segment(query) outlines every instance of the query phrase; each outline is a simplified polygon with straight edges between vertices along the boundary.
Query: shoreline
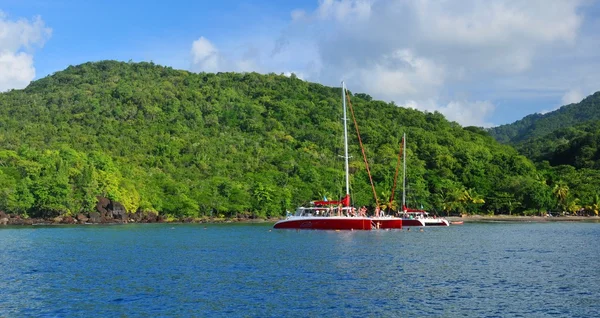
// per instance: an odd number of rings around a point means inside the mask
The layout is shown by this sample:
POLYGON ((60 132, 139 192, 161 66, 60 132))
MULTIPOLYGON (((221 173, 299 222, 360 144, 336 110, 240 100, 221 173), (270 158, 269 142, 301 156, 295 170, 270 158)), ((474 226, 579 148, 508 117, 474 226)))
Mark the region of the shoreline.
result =
MULTIPOLYGON (((151 221, 146 220, 138 221, 129 221, 113 220, 101 222, 73 222, 71 219, 66 222, 62 220, 57 222, 57 219, 22 219, 18 218, 9 220, 13 222, 4 223, 0 222, 0 229, 4 226, 37 226, 60 225, 106 225, 163 223, 170 224, 228 224, 233 223, 248 224, 275 223, 284 218, 272 218, 266 219, 254 218, 201 218, 191 219, 193 218, 168 220, 159 218, 151 221)), ((531 216, 497 215, 490 216, 476 215, 470 215, 468 216, 458 216, 440 217, 452 222, 476 223, 509 222, 519 223, 522 222, 600 222, 600 217, 596 216, 565 216, 553 217, 531 216)))
POLYGON ((137 220, 104 219, 98 222, 92 222, 88 219, 84 220, 79 220, 70 217, 68 218, 52 218, 48 219, 32 218, 8 218, 0 219, 0 228, 5 227, 34 226, 51 226, 74 225, 114 225, 137 224, 224 224, 241 223, 250 224, 254 223, 258 224, 263 223, 275 223, 281 219, 277 218, 264 219, 254 218, 212 218, 208 217, 204 218, 199 218, 165 219, 160 217, 147 219, 137 220))
POLYGON ((442 217, 451 222, 463 221, 464 223, 485 222, 600 222, 600 217, 596 216, 559 216, 555 217, 535 216, 526 216, 504 215, 482 216, 484 215, 470 215, 468 216, 458 216, 442 217))

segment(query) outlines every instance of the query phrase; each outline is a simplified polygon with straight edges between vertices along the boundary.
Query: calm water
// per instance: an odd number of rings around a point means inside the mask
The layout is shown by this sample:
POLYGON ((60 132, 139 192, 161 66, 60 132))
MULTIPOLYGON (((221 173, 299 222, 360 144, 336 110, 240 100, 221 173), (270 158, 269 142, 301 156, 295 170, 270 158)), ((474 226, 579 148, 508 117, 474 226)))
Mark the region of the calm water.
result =
POLYGON ((600 223, 482 223, 412 231, 390 231, 354 232, 270 230, 272 225, 201 225, 149 225, 0 228, 0 317, 25 316, 243 316, 258 317, 281 316, 335 316, 528 317, 591 317, 600 315, 600 244, 600 223))

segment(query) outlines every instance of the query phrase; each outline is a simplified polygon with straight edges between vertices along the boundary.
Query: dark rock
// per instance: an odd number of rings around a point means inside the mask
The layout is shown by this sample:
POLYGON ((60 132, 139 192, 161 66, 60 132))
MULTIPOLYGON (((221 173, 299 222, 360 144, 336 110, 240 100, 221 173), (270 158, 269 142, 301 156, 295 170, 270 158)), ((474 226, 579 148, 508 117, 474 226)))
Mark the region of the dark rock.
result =
POLYGON ((107 198, 98 196, 97 198, 98 202, 96 205, 96 207, 97 211, 104 215, 108 212, 108 207, 110 204, 111 203, 109 199, 107 198))
POLYGON ((24 219, 17 215, 17 216, 14 217, 9 219, 8 222, 9 225, 31 225, 33 224, 33 220, 31 219, 24 219))
POLYGON ((100 218, 101 216, 101 222, 104 223, 108 223, 112 222, 112 212, 108 211, 101 213, 100 218))
POLYGON ((124 206, 120 203, 115 201, 111 201, 108 207, 112 214, 112 218, 115 219, 123 221, 127 221, 128 217, 127 212, 124 206))
POLYGON ((101 223, 102 219, 101 220, 101 216, 99 212, 90 212, 89 215, 89 222, 94 223, 101 223))
POLYGON ((0 210, 0 218, 7 218, 9 217, 4 211, 0 210))
POLYGON ((154 223, 158 221, 158 214, 155 212, 154 212, 148 211, 150 212, 146 212, 143 218, 142 222, 147 223, 154 223))
POLYGON ((61 223, 66 224, 75 224, 76 222, 74 218, 70 216, 65 216, 67 217, 63 217, 63 219, 61 223))
POLYGON ((10 218, 8 224, 13 225, 22 225, 23 223, 21 218, 18 215, 10 218))
POLYGON ((143 212, 139 210, 134 213, 129 213, 128 216, 129 219, 134 222, 141 222, 143 218, 143 212))
POLYGON ((88 217, 87 217, 83 214, 81 213, 77 215, 77 219, 80 223, 84 223, 88 221, 88 217))

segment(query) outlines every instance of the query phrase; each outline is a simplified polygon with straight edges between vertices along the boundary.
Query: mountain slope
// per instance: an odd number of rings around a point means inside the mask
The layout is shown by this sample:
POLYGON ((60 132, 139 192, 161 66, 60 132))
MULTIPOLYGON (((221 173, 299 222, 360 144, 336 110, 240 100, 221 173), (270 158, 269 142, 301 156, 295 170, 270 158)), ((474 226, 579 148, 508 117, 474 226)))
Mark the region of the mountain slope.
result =
POLYGON ((582 124, 556 130, 553 132, 542 137, 532 138, 516 146, 518 151, 535 161, 547 160, 552 166, 565 165, 570 165, 579 168, 583 168, 600 169, 600 121, 589 121, 582 124))
POLYGON ((544 136, 562 128, 566 128, 580 124, 587 121, 596 120, 600 120, 600 92, 596 92, 583 100, 579 103, 566 105, 554 111, 544 114, 533 114, 511 124, 503 125, 489 129, 488 132, 497 140, 504 143, 515 145, 530 139, 544 136))
MULTIPOLYGON (((0 94, 0 209, 14 213, 44 216, 88 212, 94 208, 97 196, 104 196, 123 203, 128 211, 154 211, 177 217, 187 217, 246 214, 261 216, 281 215, 298 205, 318 198, 343 196, 342 131, 340 89, 302 81, 293 76, 226 73, 197 74, 146 63, 103 61, 78 65, 31 83, 27 88, 0 94)), ((365 94, 354 94, 351 99, 381 204, 390 197, 401 134, 408 134, 408 165, 409 203, 447 212, 473 212, 482 210, 539 209, 551 205, 552 178, 539 183, 540 174, 531 162, 510 147, 498 143, 483 131, 470 127, 465 129, 447 120, 439 113, 425 113, 374 100, 365 94)), ((350 125, 352 192, 355 205, 375 205, 354 131, 350 125)))

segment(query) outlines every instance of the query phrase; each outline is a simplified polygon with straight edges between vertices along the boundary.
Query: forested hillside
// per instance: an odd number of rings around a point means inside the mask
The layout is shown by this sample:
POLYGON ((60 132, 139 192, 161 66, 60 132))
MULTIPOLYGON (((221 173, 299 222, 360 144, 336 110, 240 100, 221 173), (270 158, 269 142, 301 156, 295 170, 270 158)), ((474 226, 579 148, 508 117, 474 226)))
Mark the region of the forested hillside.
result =
POLYGON ((587 97, 579 103, 566 105, 554 111, 544 114, 535 114, 529 115, 511 124, 503 125, 489 129, 489 133, 499 142, 515 145, 530 139, 543 137, 557 130, 574 126, 589 121, 600 120, 600 91, 587 97))
MULTIPOLYGON (((343 196, 343 163, 341 90, 281 75, 248 73, 197 74, 146 63, 104 61, 75 66, 31 83, 27 88, 0 94, 0 209, 10 213, 43 217, 88 212, 93 209, 100 195, 122 203, 128 211, 157 212, 167 216, 180 217, 251 215, 260 217, 284 215, 286 211, 315 199, 343 196)), ((446 120, 440 113, 425 113, 375 100, 365 94, 354 94, 351 98, 380 201, 387 201, 390 195, 402 132, 408 135, 408 199, 411 204, 444 213, 516 212, 535 213, 548 209, 597 210, 600 174, 595 170, 577 170, 566 167, 536 166, 512 147, 499 144, 486 132, 474 127, 465 128, 446 120)), ((374 202, 355 133, 350 126, 352 196, 355 204, 373 206, 374 202)))
POLYGON ((570 165, 579 168, 587 168, 600 169, 600 121, 590 121, 582 124, 557 130, 542 137, 538 137, 530 139, 516 146, 519 151, 535 161, 540 161, 547 160, 552 166, 563 165, 570 165))

